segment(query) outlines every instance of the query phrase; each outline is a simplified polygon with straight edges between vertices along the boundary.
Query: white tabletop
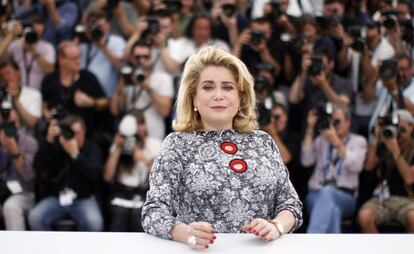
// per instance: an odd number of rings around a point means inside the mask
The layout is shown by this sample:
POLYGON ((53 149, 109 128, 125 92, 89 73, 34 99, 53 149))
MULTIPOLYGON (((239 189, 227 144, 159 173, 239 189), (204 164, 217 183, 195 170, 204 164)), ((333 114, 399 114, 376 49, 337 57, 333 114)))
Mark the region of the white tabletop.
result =
POLYGON ((215 253, 260 254, 273 253, 294 254, 298 253, 339 254, 349 254, 358 253, 367 254, 414 253, 414 235, 404 234, 304 234, 294 234, 286 235, 279 239, 271 242, 266 242, 249 234, 218 234, 215 243, 205 250, 196 251, 181 243, 161 239, 142 233, 101 233, 79 232, 36 232, 30 231, 22 232, 0 231, 0 253, 49 254, 79 254, 83 253, 91 254, 122 253, 120 254, 133 253, 142 254, 163 253, 176 254, 181 253, 215 253))

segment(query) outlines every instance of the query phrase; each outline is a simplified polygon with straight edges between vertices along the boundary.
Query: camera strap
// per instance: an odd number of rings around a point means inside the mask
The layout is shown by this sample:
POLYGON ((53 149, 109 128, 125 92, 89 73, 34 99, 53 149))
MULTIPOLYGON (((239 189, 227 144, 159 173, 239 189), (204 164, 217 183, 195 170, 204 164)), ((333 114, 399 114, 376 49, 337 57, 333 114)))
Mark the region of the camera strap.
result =
POLYGON ((23 51, 23 62, 26 80, 26 84, 24 85, 30 86, 30 73, 34 63, 36 59, 33 55, 30 61, 27 59, 28 53, 24 48, 23 51))
MULTIPOLYGON (((324 182, 331 180, 335 180, 333 179, 327 179, 329 172, 329 170, 332 166, 336 168, 336 178, 338 178, 342 173, 343 169, 343 165, 344 159, 340 159, 340 158, 337 151, 335 151, 335 156, 334 154, 334 150, 336 150, 332 144, 329 144, 328 150, 323 168, 323 176, 324 182)), ((344 145, 346 146, 350 139, 349 135, 344 141, 344 145)))
MULTIPOLYGON (((96 47, 92 47, 95 46, 91 43, 87 43, 87 47, 86 62, 85 67, 84 69, 88 70, 90 64, 95 58, 98 54, 100 50, 96 47), (94 49, 96 50, 93 50, 94 49)), ((109 35, 105 40, 105 45, 108 46, 109 40, 109 35)))
MULTIPOLYGON (((137 92, 136 87, 133 87, 132 95, 130 98, 130 104, 129 102, 130 107, 129 110, 131 110, 135 108, 135 105, 138 99, 140 98, 144 91, 144 89, 140 88, 139 89, 137 92)), ((150 101, 146 106, 140 109, 139 110, 143 112, 147 110, 152 104, 150 101)))

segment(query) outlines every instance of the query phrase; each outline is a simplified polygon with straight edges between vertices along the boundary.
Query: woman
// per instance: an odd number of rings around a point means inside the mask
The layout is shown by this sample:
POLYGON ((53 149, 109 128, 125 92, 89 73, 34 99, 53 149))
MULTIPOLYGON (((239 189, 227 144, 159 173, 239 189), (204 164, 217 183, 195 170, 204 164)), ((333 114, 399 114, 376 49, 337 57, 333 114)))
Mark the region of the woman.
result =
POLYGON ((140 221, 135 218, 141 217, 141 212, 148 186, 148 176, 155 156, 159 151, 161 145, 161 141, 147 136, 144 117, 142 111, 133 111, 132 113, 125 116, 121 122, 119 128, 119 132, 114 136, 114 140, 104 169, 103 176, 105 181, 111 184, 110 211, 111 220, 110 221, 109 231, 116 232, 132 232, 143 231, 140 221))
POLYGON ((284 233, 291 232, 301 225, 301 204, 288 178, 288 172, 282 161, 280 154, 271 137, 264 132, 256 130, 257 126, 255 111, 255 102, 252 77, 243 63, 231 54, 213 47, 208 47, 194 55, 187 61, 178 95, 176 117, 172 127, 177 131, 167 136, 154 163, 150 179, 150 187, 144 207, 142 219, 144 230, 148 233, 159 237, 171 239, 188 244, 195 249, 206 248, 215 241, 215 232, 224 233, 248 232, 268 240, 276 239, 284 233))

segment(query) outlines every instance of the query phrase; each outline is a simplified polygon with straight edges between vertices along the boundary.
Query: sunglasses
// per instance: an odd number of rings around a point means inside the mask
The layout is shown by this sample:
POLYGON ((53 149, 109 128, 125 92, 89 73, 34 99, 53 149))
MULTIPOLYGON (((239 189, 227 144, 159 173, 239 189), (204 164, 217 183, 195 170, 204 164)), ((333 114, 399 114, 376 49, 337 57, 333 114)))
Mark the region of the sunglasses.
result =
POLYGON ((150 55, 136 55, 134 56, 137 61, 138 61, 142 58, 145 60, 149 60, 150 59, 150 55))

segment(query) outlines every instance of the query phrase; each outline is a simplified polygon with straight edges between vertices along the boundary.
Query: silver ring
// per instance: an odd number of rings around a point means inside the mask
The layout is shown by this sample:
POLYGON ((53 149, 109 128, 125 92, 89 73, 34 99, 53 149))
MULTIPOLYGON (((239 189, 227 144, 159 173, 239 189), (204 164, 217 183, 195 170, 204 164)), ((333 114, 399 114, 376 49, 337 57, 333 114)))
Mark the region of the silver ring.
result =
POLYGON ((188 245, 193 246, 197 244, 197 241, 195 236, 193 235, 191 236, 187 239, 187 241, 188 245))

